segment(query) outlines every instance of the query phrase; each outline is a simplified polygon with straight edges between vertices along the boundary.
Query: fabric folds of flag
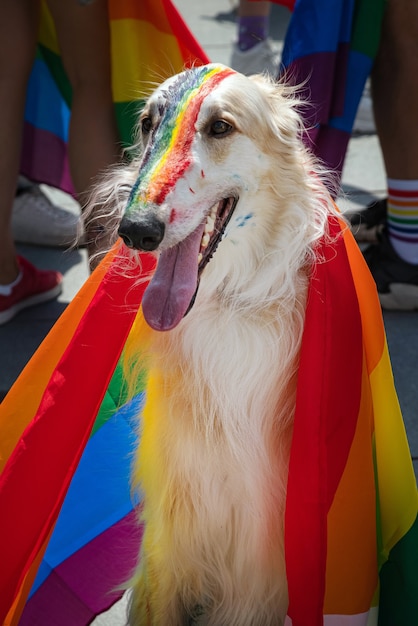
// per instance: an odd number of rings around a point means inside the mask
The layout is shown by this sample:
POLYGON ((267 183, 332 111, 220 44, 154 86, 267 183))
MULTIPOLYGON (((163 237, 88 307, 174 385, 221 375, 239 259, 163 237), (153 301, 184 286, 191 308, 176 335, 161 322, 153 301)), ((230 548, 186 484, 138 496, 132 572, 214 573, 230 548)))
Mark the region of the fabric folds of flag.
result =
MULTIPOLYGON (((142 280, 118 269, 123 251, 115 249, 91 276, 34 355, 0 407, 0 624, 58 623, 62 626, 83 626, 119 598, 118 586, 126 581, 135 563, 141 538, 129 489, 129 469, 136 438, 136 420, 147 385, 142 379, 129 397, 119 361, 133 325, 141 316, 140 302, 155 261, 146 255, 142 256, 142 280)), ((320 246, 310 285, 302 347, 286 509, 286 558, 289 594, 288 626, 409 626, 418 622, 418 497, 413 467, 395 390, 376 287, 348 230, 339 238, 340 223, 330 224, 336 242, 320 246)), ((316 39, 303 49, 293 19, 285 52, 289 70, 299 80, 315 58, 322 70, 335 76, 335 85, 318 109, 325 112, 312 138, 319 152, 336 135, 344 145, 344 133, 349 133, 370 61, 377 47, 372 36, 368 55, 359 43, 366 1, 328 3, 324 14, 321 1, 297 0, 295 10, 305 8, 325 43, 334 32, 332 43, 319 49, 316 39), (351 96, 345 88, 358 69, 359 76, 351 96)), ((179 71, 190 59, 207 61, 169 1, 110 0, 111 24, 116 63, 125 63, 125 74, 115 72, 115 103, 121 135, 128 144, 137 105, 137 85, 179 71), (145 59, 139 67, 132 60, 145 59), (156 63, 150 63, 149 48, 156 63), (133 54, 129 42, 136 41, 133 54)), ((57 52, 55 34, 46 12, 28 102, 25 135, 26 175, 71 191, 66 152, 70 95, 57 52), (38 97, 48 89, 49 115, 36 105, 38 97)), ((322 157, 340 167, 340 156, 324 152, 322 157)), ((312 73, 311 93, 322 93, 312 73)))
MULTIPOLYGON (((29 611, 39 612, 37 623, 84 624, 112 603, 111 593, 128 577, 135 558, 128 548, 130 542, 138 546, 138 531, 132 532, 133 508, 129 491, 129 455, 135 436, 131 421, 140 400, 141 385, 136 396, 127 404, 117 367, 119 358, 140 304, 146 281, 132 284, 132 278, 118 271, 119 254, 114 253, 113 260, 105 259, 68 307, 26 367, 0 407, 0 502, 2 511, 8 512, 0 517, 0 624, 17 624, 27 595, 40 565, 39 573, 28 604, 29 611), (57 536, 51 535, 71 482, 71 487, 56 528, 57 536), (51 547, 41 565, 45 549, 51 538, 51 547)), ((144 256, 141 263, 144 276, 151 272, 155 263, 151 257, 144 256)), ((35 623, 24 616, 21 623, 35 623)))
MULTIPOLYGON (((112 82, 115 111, 121 140, 125 146, 131 145, 133 130, 137 120, 137 116, 146 96, 164 79, 193 64, 203 64, 209 62, 205 53, 185 24, 171 0, 109 0, 112 65, 112 82)), ((37 54, 29 83, 25 116, 21 169, 22 174, 35 181, 45 183, 71 193, 73 189, 70 176, 67 151, 68 133, 71 104, 71 87, 63 67, 53 21, 43 0, 41 24, 37 54)))
MULTIPOLYGON (((351 625, 408 626, 418 618, 418 564, 417 489, 407 441, 394 386, 376 288, 350 232, 339 237, 340 224, 335 221, 330 226, 336 241, 320 246, 310 285, 302 347, 286 509, 286 557, 289 593, 288 624, 294 626, 351 625)), ((32 587, 21 624, 42 623, 54 608, 62 618, 62 606, 68 603, 69 624, 85 624, 114 601, 109 593, 126 580, 137 556, 140 539, 128 493, 130 456, 135 442, 135 416, 142 401, 143 379, 129 402, 118 362, 135 319, 143 335, 135 331, 135 339, 145 343, 148 338, 139 308, 147 277, 155 264, 147 255, 142 258, 143 281, 118 270, 118 254, 100 265, 54 327, 0 407, 0 457, 3 465, 0 480, 0 508, 8 513, 0 517, 0 619, 7 624, 17 624, 24 600, 32 587), (100 500, 104 493, 109 494, 110 508, 100 500), (103 567, 105 557, 110 555, 111 567, 103 567), (97 574, 110 571, 110 579, 97 574)))
MULTIPOLYGON (((352 626, 391 625, 408 626, 418 621, 418 503, 416 482, 402 418, 395 390, 380 308, 375 285, 358 247, 347 230, 333 246, 326 245, 319 251, 325 262, 317 264, 310 285, 298 382, 294 435, 290 461, 286 515, 286 557, 289 592, 289 626, 352 626)), ((340 227, 334 223, 334 235, 340 227)))
POLYGON ((381 26, 386 0, 371 2, 367 0, 339 0, 331 3, 326 0, 296 0, 285 40, 282 58, 283 72, 292 82, 301 86, 301 93, 310 102, 303 110, 308 129, 306 141, 326 166, 340 175, 359 103, 379 46, 381 26))

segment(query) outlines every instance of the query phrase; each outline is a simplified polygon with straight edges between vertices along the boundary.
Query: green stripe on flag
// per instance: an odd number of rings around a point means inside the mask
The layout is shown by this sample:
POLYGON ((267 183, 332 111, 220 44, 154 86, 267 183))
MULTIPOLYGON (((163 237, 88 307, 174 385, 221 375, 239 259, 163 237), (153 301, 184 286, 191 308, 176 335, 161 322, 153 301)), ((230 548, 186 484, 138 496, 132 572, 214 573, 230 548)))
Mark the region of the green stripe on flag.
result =
POLYGON ((418 626, 418 578, 417 573, 418 551, 418 517, 414 524, 390 552, 389 557, 380 571, 380 593, 378 626, 418 626))

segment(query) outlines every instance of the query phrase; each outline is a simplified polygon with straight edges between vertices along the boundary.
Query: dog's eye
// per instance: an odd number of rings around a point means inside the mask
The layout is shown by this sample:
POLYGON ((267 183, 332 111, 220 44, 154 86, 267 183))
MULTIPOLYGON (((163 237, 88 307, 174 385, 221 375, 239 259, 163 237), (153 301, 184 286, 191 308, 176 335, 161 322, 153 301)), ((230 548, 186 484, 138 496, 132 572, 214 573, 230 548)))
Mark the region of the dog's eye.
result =
POLYGON ((152 121, 150 117, 144 117, 141 122, 141 127, 142 133, 146 135, 147 134, 151 131, 152 127, 152 121))
POLYGON ((209 131, 210 136, 217 137, 222 137, 230 133, 233 129, 232 125, 227 122, 223 120, 219 119, 211 123, 209 131))

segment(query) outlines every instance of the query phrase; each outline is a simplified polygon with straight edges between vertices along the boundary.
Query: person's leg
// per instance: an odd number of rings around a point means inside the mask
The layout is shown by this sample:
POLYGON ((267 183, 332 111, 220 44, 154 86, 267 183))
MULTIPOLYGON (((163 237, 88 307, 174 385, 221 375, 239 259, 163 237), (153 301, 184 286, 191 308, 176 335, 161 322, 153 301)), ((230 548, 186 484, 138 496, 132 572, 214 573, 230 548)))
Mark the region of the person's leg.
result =
POLYGON ((267 39, 269 32, 269 22, 271 3, 267 1, 256 2, 249 0, 240 0, 238 11, 238 46, 241 51, 245 51, 253 47, 261 41, 267 39))
POLYGON ((413 0, 389 0, 383 23, 381 42, 372 73, 372 92, 375 120, 387 173, 389 178, 398 179, 418 179, 418 128, 417 121, 418 99, 418 3, 413 0))
POLYGON ((0 102, 2 103, 0 119, 0 229, 0 284, 5 285, 13 282, 18 276, 18 266, 16 252, 11 231, 11 217, 19 170, 26 91, 26 86, 34 58, 38 23, 38 4, 36 0, 2 0, 1 5, 0 34, 0 102))
POLYGON ((38 0, 2 0, 1 5, 0 36, 0 100, 2 104, 0 119, 0 190, 0 325, 9 322, 21 309, 55 298, 61 291, 62 275, 54 271, 42 271, 37 269, 30 263, 17 255, 11 231, 11 217, 19 170, 27 83, 34 57, 38 26, 38 0))
POLYGON ((380 49, 372 75, 372 84, 376 123, 388 180, 387 222, 389 238, 396 252, 406 261, 417 264, 418 260, 418 126, 416 117, 418 108, 418 4, 410 0, 389 0, 384 22, 380 49))
POLYGON ((418 308, 418 127, 416 117, 418 106, 418 4, 413 0, 388 0, 382 31, 381 42, 371 77, 375 120, 388 179, 387 226, 381 237, 380 243, 365 251, 365 257, 376 280, 382 304, 388 308, 418 308))
POLYGON ((268 71, 273 77, 277 76, 280 58, 279 51, 273 46, 269 36, 271 2, 261 1, 240 0, 238 8, 237 27, 237 39, 233 46, 230 62, 231 67, 247 75, 268 71))
MULTIPOLYGON (((63 63, 73 89, 69 135, 69 156, 72 179, 82 207, 85 205, 96 176, 120 157, 120 150, 114 108, 112 98, 111 74, 110 37, 107 0, 97 0, 84 7, 74 0, 47 0, 55 24, 63 63)), ((110 243, 104 238, 89 246, 90 255, 106 246, 110 243)), ((90 232, 90 236, 96 238, 94 227, 90 232)))
POLYGON ((96 174, 116 160, 119 152, 115 115, 112 99, 111 78, 110 37, 107 4, 107 0, 95 0, 92 4, 84 6, 73 0, 47 0, 55 25, 60 49, 65 69, 73 89, 69 135, 69 153, 71 173, 77 193, 82 195, 87 192, 96 174))

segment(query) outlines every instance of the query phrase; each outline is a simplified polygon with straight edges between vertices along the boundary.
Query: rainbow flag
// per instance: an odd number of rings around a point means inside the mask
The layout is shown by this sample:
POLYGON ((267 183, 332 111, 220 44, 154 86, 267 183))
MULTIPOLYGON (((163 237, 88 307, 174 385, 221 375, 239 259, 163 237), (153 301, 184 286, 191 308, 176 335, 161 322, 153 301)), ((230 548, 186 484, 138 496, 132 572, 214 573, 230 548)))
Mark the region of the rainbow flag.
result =
MULTIPOLYGON (((0 510, 7 513, 0 516, 0 622, 6 624, 58 623, 65 626, 85 624, 119 597, 114 588, 128 579, 134 565, 142 532, 134 524, 134 505, 129 494, 129 467, 135 444, 135 421, 146 391, 146 380, 140 380, 129 400, 119 361, 130 336, 145 345, 147 330, 140 306, 146 283, 118 270, 123 248, 113 250, 96 270, 55 325, 0 406, 0 510)), ((286 510, 286 557, 289 593, 288 626, 341 626, 410 626, 418 621, 418 501, 416 483, 406 436, 394 386, 380 308, 374 282, 348 229, 338 237, 340 226, 335 220, 330 228, 337 241, 320 247, 310 283, 302 345, 286 510)), ((143 254, 141 267, 145 277, 154 268, 154 260, 143 254)))
POLYGON ((340 176, 359 103, 379 46, 381 25, 387 0, 336 0, 332 2, 325 0, 296 0, 285 39, 282 57, 283 73, 295 84, 303 85, 302 93, 310 103, 303 111, 309 129, 306 135, 306 142, 326 165, 340 176))
MULTIPOLYGON (((290 461, 286 515, 285 545, 289 594, 289 626, 410 626, 418 622, 418 502, 416 481, 393 379, 381 312, 374 281, 351 234, 346 229, 335 245, 323 245, 318 254, 325 261, 316 265, 310 283, 298 381, 295 422, 290 461)), ((337 236, 340 225, 333 223, 330 232, 337 236)))
MULTIPOLYGON (((136 314, 146 284, 133 286, 134 280, 121 277, 118 271, 119 254, 114 250, 100 265, 67 308, 20 376, 0 406, 0 507, 7 515, 0 515, 0 624, 58 623, 63 626, 86 624, 120 597, 117 587, 128 578, 135 562, 140 536, 135 524, 129 481, 131 451, 135 443, 136 431, 133 421, 141 401, 143 383, 139 382, 137 394, 128 400, 118 361, 136 314)), ((143 270, 148 273, 155 266, 152 257, 143 257, 143 270)))
MULTIPOLYGON (((171 0, 109 0, 112 66, 112 82, 115 111, 121 140, 124 146, 131 146, 133 130, 139 111, 153 87, 164 79, 191 65, 209 63, 208 58, 187 27, 171 0)), ((53 21, 45 1, 43 0, 39 41, 36 58, 28 85, 21 167, 21 172, 31 180, 45 183, 71 193, 74 191, 70 176, 67 149, 69 121, 71 108, 71 87, 63 67, 53 21)))

